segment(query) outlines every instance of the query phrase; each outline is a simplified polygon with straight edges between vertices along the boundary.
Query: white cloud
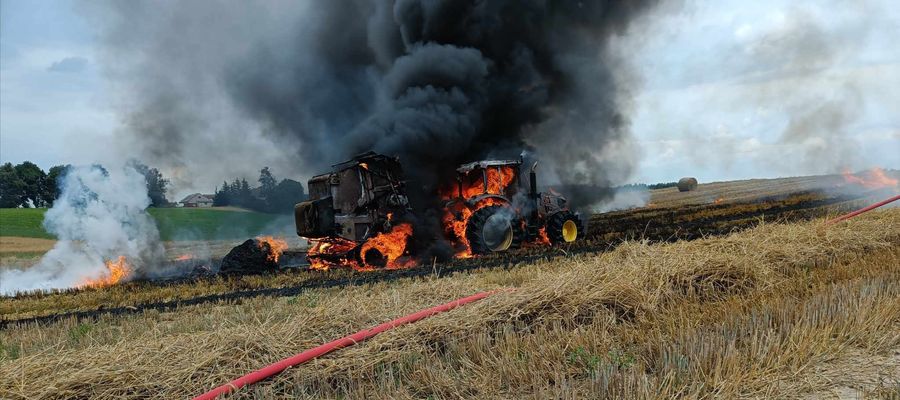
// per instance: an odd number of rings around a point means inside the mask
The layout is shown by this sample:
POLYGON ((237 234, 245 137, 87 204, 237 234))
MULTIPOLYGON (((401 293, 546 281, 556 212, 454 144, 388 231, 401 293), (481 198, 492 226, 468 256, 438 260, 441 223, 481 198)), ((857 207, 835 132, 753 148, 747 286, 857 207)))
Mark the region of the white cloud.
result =
POLYGON ((83 72, 88 66, 88 61, 85 57, 72 56, 70 57, 66 57, 58 61, 54 62, 48 67, 48 71, 55 72, 72 73, 83 72))
POLYGON ((644 86, 636 91, 631 127, 646 156, 634 181, 668 181, 689 175, 705 176, 716 180, 830 172, 843 162, 859 169, 873 164, 900 169, 899 117, 894 108, 900 101, 900 53, 895 45, 900 29, 900 12, 887 0, 832 4, 804 1, 771 0, 755 2, 728 0, 720 2, 688 1, 680 14, 656 13, 647 17, 645 23, 635 27, 620 48, 644 86), (790 137, 797 137, 792 143, 783 142, 790 137))

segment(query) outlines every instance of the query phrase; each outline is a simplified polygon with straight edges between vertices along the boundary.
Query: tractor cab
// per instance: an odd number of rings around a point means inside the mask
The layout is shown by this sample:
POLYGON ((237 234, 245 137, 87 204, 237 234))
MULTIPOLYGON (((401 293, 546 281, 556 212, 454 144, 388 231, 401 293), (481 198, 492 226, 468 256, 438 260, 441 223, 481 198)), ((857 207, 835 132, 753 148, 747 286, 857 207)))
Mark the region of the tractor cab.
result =
POLYGON ((456 188, 451 198, 463 199, 474 204, 487 197, 494 197, 510 199, 519 191, 519 171, 522 164, 522 160, 487 160, 468 163, 457 168, 456 188))
POLYGON ((295 206, 295 220, 298 235, 309 238, 320 238, 330 236, 338 236, 351 241, 362 242, 378 233, 389 230, 391 215, 397 216, 409 210, 409 203, 405 191, 405 185, 401 165, 397 159, 371 152, 358 155, 350 160, 332 166, 332 172, 315 176, 308 181, 309 199, 295 206))

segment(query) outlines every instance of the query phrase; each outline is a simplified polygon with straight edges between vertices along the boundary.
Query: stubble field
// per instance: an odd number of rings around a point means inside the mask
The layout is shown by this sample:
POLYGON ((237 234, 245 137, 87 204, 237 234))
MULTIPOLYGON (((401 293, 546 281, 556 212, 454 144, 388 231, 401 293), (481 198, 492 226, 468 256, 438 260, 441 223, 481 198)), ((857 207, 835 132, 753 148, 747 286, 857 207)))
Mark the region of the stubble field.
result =
POLYGON ((727 188, 702 185, 689 202, 668 191, 654 192, 649 207, 592 216, 588 241, 555 250, 527 248, 515 253, 404 270, 368 273, 292 271, 269 275, 157 283, 135 282, 115 287, 0 299, 4 319, 0 337, 1 398, 182 398, 201 393, 232 378, 337 337, 425 308, 483 290, 512 289, 482 301, 379 336, 372 340, 299 367, 238 393, 235 398, 459 398, 569 397, 670 398, 728 397, 825 398, 849 393, 882 397, 900 396, 900 209, 876 211, 837 225, 825 226, 824 217, 886 197, 890 191, 825 190, 777 181, 755 182, 754 197, 722 194, 727 188))

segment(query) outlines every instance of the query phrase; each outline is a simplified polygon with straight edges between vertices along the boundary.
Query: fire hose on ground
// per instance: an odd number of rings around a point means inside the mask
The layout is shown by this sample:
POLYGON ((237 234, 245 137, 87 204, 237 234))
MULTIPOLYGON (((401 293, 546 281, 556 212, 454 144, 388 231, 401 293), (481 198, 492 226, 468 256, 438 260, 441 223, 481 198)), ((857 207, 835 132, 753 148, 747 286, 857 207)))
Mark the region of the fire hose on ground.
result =
MULTIPOLYGON (((503 290, 496 290, 480 293, 459 299, 402 317, 313 348, 238 378, 228 383, 194 398, 194 400, 209 400, 231 392, 240 388, 260 381, 280 373, 289 368, 306 362, 339 349, 350 346, 402 325, 413 323, 436 314, 448 311, 463 305, 480 300, 500 292, 503 290)), ((900 199, 900 194, 893 197, 827 221, 824 224, 828 225, 843 221, 893 202, 900 199)))
POLYGON ((900 195, 898 195, 880 202, 876 203, 855 211, 851 212, 830 220, 826 221, 825 225, 828 225, 843 221, 854 217, 860 214, 867 212, 895 201, 900 200, 900 195))
POLYGON ((219 396, 226 394, 244 386, 255 383, 275 375, 290 367, 298 365, 336 350, 353 345, 388 330, 424 319, 439 313, 446 312, 463 305, 477 301, 506 290, 496 290, 480 293, 462 298, 399 318, 316 347, 280 361, 236 379, 228 383, 194 398, 194 400, 201 400, 214 399, 219 396))

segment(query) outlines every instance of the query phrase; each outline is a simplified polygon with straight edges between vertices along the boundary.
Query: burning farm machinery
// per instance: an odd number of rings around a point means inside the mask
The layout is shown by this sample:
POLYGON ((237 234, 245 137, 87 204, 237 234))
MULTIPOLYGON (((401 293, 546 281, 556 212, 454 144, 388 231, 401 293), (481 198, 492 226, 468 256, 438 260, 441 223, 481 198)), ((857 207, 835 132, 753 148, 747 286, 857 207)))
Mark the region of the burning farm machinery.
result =
POLYGON ((547 193, 538 192, 535 169, 538 163, 533 164, 530 170, 527 189, 521 179, 523 163, 521 158, 517 160, 492 160, 467 163, 458 168, 455 188, 442 192, 446 202, 443 222, 447 235, 457 248, 459 257, 499 252, 518 247, 523 243, 535 243, 555 245, 572 242, 583 235, 583 226, 579 215, 570 209, 565 198, 551 190, 547 193))
MULTIPOLYGON (((309 182, 309 199, 294 206, 297 234, 310 240, 308 258, 313 269, 346 266, 364 270, 384 268, 391 269, 414 265, 415 261, 406 253, 407 242, 412 235, 412 223, 404 222, 412 212, 406 192, 402 168, 398 159, 370 152, 333 166, 332 172, 313 177, 309 182)), ((443 225, 447 238, 455 248, 457 257, 461 257, 505 251, 525 243, 561 244, 574 241, 582 235, 582 224, 578 215, 569 209, 565 198, 553 192, 537 193, 536 175, 532 166, 527 189, 520 178, 522 159, 481 161, 466 164, 457 169, 456 184, 440 193, 445 203, 443 225)))
POLYGON ((368 152, 333 166, 332 172, 315 176, 308 181, 309 200, 295 205, 295 219, 297 234, 310 240, 308 256, 312 268, 325 269, 334 266, 349 265, 357 269, 370 269, 403 266, 398 260, 403 256, 408 238, 412 233, 412 226, 408 223, 394 223, 404 214, 410 212, 401 166, 398 159, 368 152))

